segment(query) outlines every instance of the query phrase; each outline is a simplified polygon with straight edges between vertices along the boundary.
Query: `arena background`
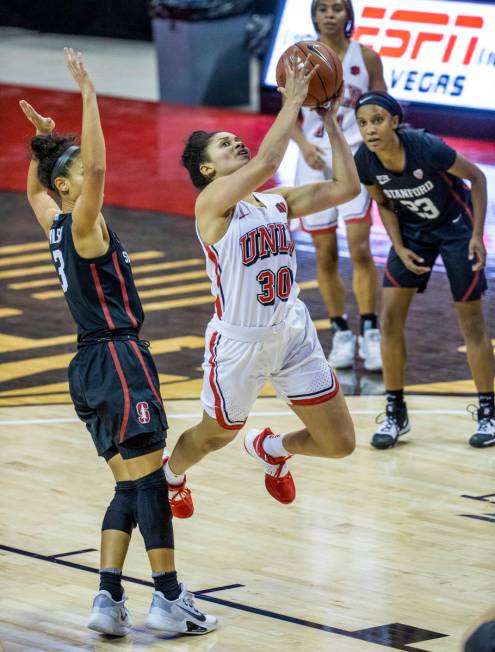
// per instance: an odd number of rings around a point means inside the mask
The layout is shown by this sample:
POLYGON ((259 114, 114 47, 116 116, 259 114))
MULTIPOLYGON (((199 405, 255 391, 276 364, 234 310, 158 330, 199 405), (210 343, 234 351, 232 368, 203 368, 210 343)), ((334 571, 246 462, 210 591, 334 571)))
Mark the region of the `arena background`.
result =
MULTIPOLYGON (((152 39, 174 27, 186 46, 201 33, 202 22, 165 21, 145 2, 110 2, 31 3, 6 0, 0 9, 0 419, 5 455, 1 546, 12 596, 28 582, 33 568, 18 561, 41 552, 48 556, 58 550, 55 526, 37 540, 37 527, 23 510, 26 481, 34 500, 38 480, 48 493, 56 473, 18 460, 50 450, 69 432, 81 442, 87 434, 73 418, 65 371, 74 353, 75 333, 45 242, 24 195, 30 128, 17 105, 22 98, 56 120, 59 132, 80 130, 80 98, 64 65, 62 48, 67 45, 82 51, 96 83, 108 155, 104 215, 127 246, 146 314, 143 336, 151 341, 165 400, 170 410, 198 413, 204 329, 212 312, 209 285, 192 218, 195 194, 179 161, 184 140, 194 128, 234 130, 255 150, 271 124, 277 101, 270 86, 270 65, 293 36, 309 36, 307 0, 252 3, 251 11, 260 14, 259 33, 273 11, 275 29, 260 42, 249 38, 239 40, 240 68, 225 69, 225 56, 215 51, 219 67, 212 72, 212 84, 223 74, 218 102, 223 108, 165 101, 167 75, 189 74, 187 70, 160 71, 160 52, 170 45, 152 39), (38 425, 44 419, 61 420, 60 431, 38 425)), ((332 606, 315 616, 319 636, 335 635, 335 650, 368 650, 379 646, 407 650, 420 648, 425 652, 454 650, 466 625, 488 605, 493 567, 487 560, 495 515, 481 511, 493 503, 493 451, 464 451, 472 423, 463 410, 476 397, 443 266, 438 260, 427 293, 414 299, 407 327, 408 351, 407 390, 424 439, 433 438, 430 449, 407 448, 377 463, 367 444, 384 388, 380 374, 368 373, 361 367, 338 374, 358 424, 362 482, 349 518, 359 515, 363 557, 369 545, 377 549, 401 540, 389 578, 381 559, 379 599, 356 587, 369 569, 354 568, 342 601, 351 619, 341 630, 334 627, 335 602, 320 585, 318 596, 332 606), (409 532, 422 532, 423 519, 439 527, 421 550, 422 561, 413 572, 418 584, 402 583, 416 549, 409 532), (435 589, 444 582, 445 610, 406 606, 435 589), (402 509, 401 495, 413 499, 418 501, 396 529, 393 515, 402 509), (400 615, 390 607, 396 580, 405 604, 400 615), (454 580, 463 552, 468 550, 469 566, 454 580), (444 565, 437 569, 439 545, 449 550, 444 565), (463 590, 466 610, 454 595, 463 590), (375 543, 366 538, 367 527, 375 543)), ((411 124, 430 128, 482 168, 488 178, 489 198, 486 234, 489 285, 484 304, 491 337, 495 339, 495 144, 495 36, 492 3, 419 0, 412 9, 406 1, 355 0, 359 39, 381 51, 389 84, 393 81, 411 124), (422 93, 417 87, 429 72, 437 82, 443 74, 465 76, 469 96, 452 95, 451 80, 422 93), (411 34, 399 58, 393 51, 406 43, 389 36, 394 21, 411 34), (452 60, 442 61, 448 47, 458 72, 452 60), (460 39, 450 46, 448 38, 457 33, 460 39), (437 34, 428 41, 420 33, 437 34)), ((0 631, 6 650, 45 649, 111 649, 86 636, 82 624, 75 623, 70 646, 55 616, 44 626, 42 607, 14 608, 8 603, 0 631)), ((327 639, 305 638, 312 611, 300 613, 295 589, 293 601, 272 618, 273 603, 260 612, 265 595, 280 600, 286 586, 273 575, 269 586, 261 582, 247 559, 237 558, 213 586, 251 579, 250 610, 274 621, 302 626, 303 634, 293 634, 293 650, 329 650, 327 639)), ((330 345, 329 325, 316 283, 313 244, 303 231, 293 230, 298 259, 298 280, 326 352, 330 345)), ((81 494, 77 522, 89 523, 88 531, 67 549, 87 549, 76 559, 81 567, 94 570, 97 521, 85 522, 87 482, 76 478, 79 473, 91 475, 95 457, 88 441, 68 463, 67 477, 75 478, 81 494)), ((352 464, 332 475, 332 500, 319 505, 321 523, 332 516, 337 501, 348 495, 352 464)), ((219 637, 208 650, 250 650, 259 635, 255 621, 239 625, 242 643, 219 637)), ((357 329, 356 308, 350 288, 351 271, 344 231, 339 227, 339 242, 351 324, 357 329)), ((371 247, 381 274, 390 242, 374 210, 371 247)), ((257 504, 252 516, 259 523, 268 513, 276 525, 274 539, 265 541, 275 548, 286 535, 284 517, 274 513, 279 506, 257 504)), ((293 178, 295 147, 291 145, 275 183, 287 183, 293 178)), ((178 536, 188 568, 195 567, 194 547, 180 528, 178 536)), ((52 582, 66 581, 41 570, 37 592, 46 583, 50 600, 56 605, 52 582)), ((325 570, 327 548, 315 552, 314 583, 325 570)), ((197 542, 213 542, 215 518, 195 534, 197 542)), ((274 641, 261 643, 260 651, 279 649, 288 634, 282 627, 274 641)), ((137 629, 134 649, 148 649, 154 644, 137 629)), ((48 524, 54 502, 35 507, 48 524)), ((245 524, 240 524, 233 548, 241 548, 245 524)), ((228 629, 230 609, 243 609, 221 601, 228 629)), ((134 576, 146 576, 143 565, 131 565, 134 576)), ((312 503, 303 503, 302 519, 310 518, 312 503)), ((187 422, 182 417, 172 427, 174 437, 187 422)), ((343 551, 347 515, 340 513, 343 551)), ((75 518, 69 497, 60 497, 67 511, 75 518)), ((267 384, 262 399, 270 402, 274 390, 267 384)), ((260 402, 267 410, 280 410, 280 404, 260 402)), ((287 574, 296 562, 287 552, 287 574)), ((77 610, 86 610, 86 602, 74 600, 77 610)), ((197 588, 208 583, 193 573, 197 588)), ((213 468, 222 478, 221 458, 213 468)), ((248 13, 231 20, 249 22, 248 13)), ((306 466, 309 484, 315 467, 306 466)), ((226 542, 233 536, 224 522, 226 542)), ((353 564, 343 553, 342 565, 353 564)), ((75 495, 68 481, 67 496, 75 495)))

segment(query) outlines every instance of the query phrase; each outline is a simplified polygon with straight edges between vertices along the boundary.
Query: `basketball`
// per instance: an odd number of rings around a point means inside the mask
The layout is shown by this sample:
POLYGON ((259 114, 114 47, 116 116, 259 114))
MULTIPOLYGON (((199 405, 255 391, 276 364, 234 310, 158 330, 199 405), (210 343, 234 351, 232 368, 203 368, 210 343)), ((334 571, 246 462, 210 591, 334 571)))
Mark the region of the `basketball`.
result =
POLYGON ((337 95, 343 80, 343 73, 341 61, 333 50, 319 41, 300 41, 288 48, 279 59, 276 69, 276 78, 278 87, 284 87, 286 80, 284 61, 285 57, 293 58, 297 56, 304 62, 309 55, 309 62, 314 67, 318 64, 318 69, 310 81, 307 96, 302 106, 314 108, 318 107, 333 99, 337 95))

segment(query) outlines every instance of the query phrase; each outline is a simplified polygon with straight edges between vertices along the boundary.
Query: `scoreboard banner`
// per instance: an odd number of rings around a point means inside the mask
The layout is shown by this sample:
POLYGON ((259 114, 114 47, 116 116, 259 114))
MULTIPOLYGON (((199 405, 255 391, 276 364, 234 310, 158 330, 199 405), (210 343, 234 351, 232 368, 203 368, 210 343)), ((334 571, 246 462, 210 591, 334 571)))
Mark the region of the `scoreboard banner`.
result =
MULTIPOLYGON (((409 0, 353 0, 356 23, 353 38, 377 52, 382 58, 385 80, 390 93, 400 100, 453 107, 495 111, 495 3, 437 0, 418 0, 413 3, 409 0)), ((311 0, 286 0, 282 6, 264 73, 264 85, 275 86, 275 70, 278 59, 285 49, 296 41, 316 38, 310 15, 311 0)))

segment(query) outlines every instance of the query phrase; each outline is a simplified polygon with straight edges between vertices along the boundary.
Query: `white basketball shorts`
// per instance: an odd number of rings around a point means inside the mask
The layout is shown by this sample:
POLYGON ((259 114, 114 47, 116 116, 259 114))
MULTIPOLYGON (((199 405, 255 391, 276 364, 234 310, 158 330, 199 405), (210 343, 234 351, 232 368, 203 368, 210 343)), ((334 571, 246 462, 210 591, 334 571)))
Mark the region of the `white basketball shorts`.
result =
POLYGON ((339 384, 325 357, 317 336, 316 330, 304 303, 298 299, 285 321, 268 328, 249 328, 226 324, 214 317, 207 327, 203 368, 204 374, 201 400, 206 413, 216 420, 222 428, 236 430, 242 428, 265 382, 269 379, 274 387, 278 396, 287 403, 296 406, 307 406, 319 404, 332 398, 339 392, 339 384))

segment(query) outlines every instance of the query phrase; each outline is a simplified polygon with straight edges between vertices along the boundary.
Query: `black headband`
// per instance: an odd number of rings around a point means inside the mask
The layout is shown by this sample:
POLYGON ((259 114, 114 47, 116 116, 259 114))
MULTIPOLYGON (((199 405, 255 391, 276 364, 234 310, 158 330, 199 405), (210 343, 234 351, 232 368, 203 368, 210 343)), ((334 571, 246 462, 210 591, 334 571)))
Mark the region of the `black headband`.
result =
POLYGON ((50 181, 52 189, 55 189, 54 183, 57 177, 61 176, 64 170, 67 163, 74 153, 80 151, 79 147, 75 145, 71 145, 59 156, 55 163, 51 173, 50 181))
POLYGON ((383 108, 392 115, 396 115, 399 117, 399 121, 402 122, 403 116, 402 108, 395 98, 383 91, 370 91, 361 95, 356 104, 355 109, 356 114, 362 106, 369 105, 377 105, 383 108))

